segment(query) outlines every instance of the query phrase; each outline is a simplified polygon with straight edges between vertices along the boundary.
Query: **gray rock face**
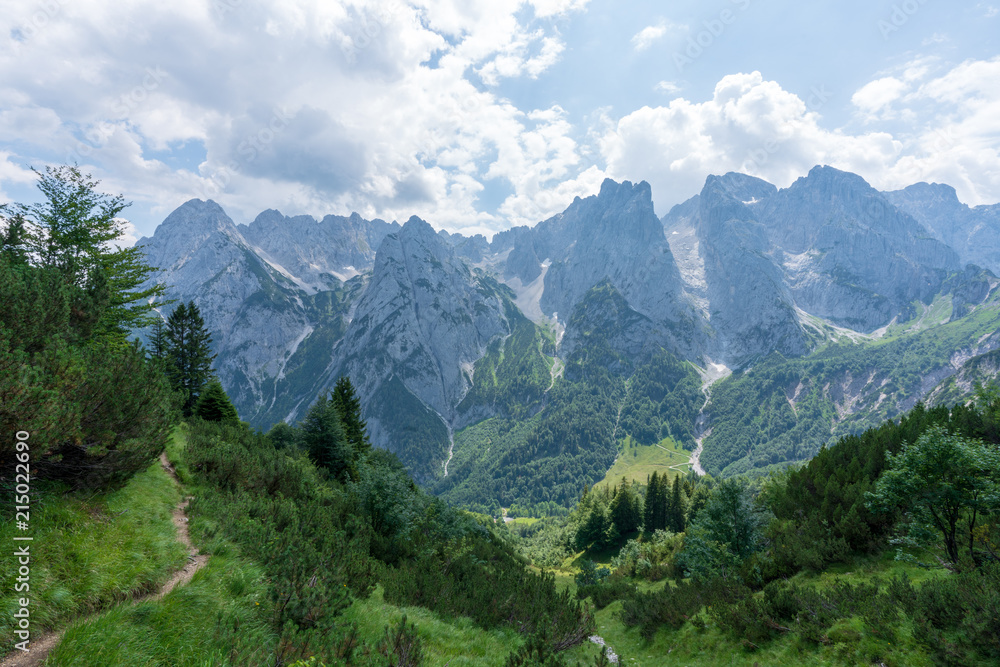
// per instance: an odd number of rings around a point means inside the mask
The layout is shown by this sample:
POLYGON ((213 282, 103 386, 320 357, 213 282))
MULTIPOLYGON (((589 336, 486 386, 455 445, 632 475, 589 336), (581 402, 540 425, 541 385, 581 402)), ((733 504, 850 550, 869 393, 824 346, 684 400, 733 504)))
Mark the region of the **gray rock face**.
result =
POLYGON ((566 320, 587 292, 605 280, 626 299, 630 308, 657 325, 664 334, 660 344, 684 356, 697 356, 704 346, 704 330, 699 326, 693 302, 682 292, 682 281, 661 224, 655 215, 649 184, 605 180, 598 195, 575 200, 564 212, 540 223, 533 229, 511 230, 506 236, 494 239, 493 251, 509 248, 502 275, 519 278, 522 284, 535 280, 540 274, 542 261, 549 261, 539 305, 542 312, 566 320))
MULTIPOLYGON (((738 363, 776 351, 788 356, 802 355, 807 351, 805 335, 798 321, 793 300, 779 268, 767 255, 771 247, 765 226, 757 219, 753 204, 743 203, 756 200, 745 186, 758 184, 728 175, 721 177, 710 177, 701 193, 697 234, 704 263, 711 324, 717 334, 718 348, 717 357, 738 363)), ((767 195, 766 189, 757 193, 767 195)))
MULTIPOLYGON (((274 380, 282 374, 285 362, 314 327, 297 295, 299 290, 293 281, 276 270, 256 254, 231 220, 214 201, 191 200, 174 211, 157 229, 153 237, 140 240, 139 245, 145 246, 147 261, 161 270, 152 280, 168 285, 167 297, 186 302, 192 300, 197 304, 213 337, 213 350, 218 354, 214 367, 241 414, 248 419, 273 399, 274 380)), ((165 318, 172 309, 169 305, 162 314, 165 318)))
POLYGON ((799 307, 810 313, 856 330, 868 332, 886 324, 915 300, 927 302, 938 292, 947 276, 961 267, 956 253, 944 244, 930 237, 925 229, 909 215, 897 209, 858 176, 827 167, 815 167, 809 174, 760 204, 759 218, 764 221, 772 244, 783 252, 782 260, 791 290, 799 307))
POLYGON ((971 263, 988 269, 995 274, 1000 274, 1000 204, 976 206, 972 208, 960 202, 953 187, 942 184, 917 183, 902 190, 883 193, 890 202, 916 219, 937 239, 955 250, 963 264, 971 263))
POLYGON ((322 290, 371 270, 375 256, 375 250, 386 235, 399 230, 399 225, 378 220, 367 221, 355 213, 348 217, 328 215, 318 222, 310 216, 287 217, 271 209, 261 213, 250 225, 241 225, 240 230, 246 240, 262 255, 267 257, 272 263, 281 267, 308 289, 322 290))
POLYGON ((452 429, 497 414, 495 405, 473 390, 478 359, 495 372, 507 341, 522 352, 507 356, 504 381, 517 383, 521 354, 541 355, 542 341, 561 357, 591 348, 611 371, 626 373, 633 363, 664 349, 701 365, 745 366, 775 351, 787 356, 807 354, 821 328, 816 318, 866 333, 906 316, 913 303, 951 294, 954 320, 978 306, 998 284, 995 275, 974 267, 960 272, 961 260, 981 252, 988 236, 1000 255, 996 207, 963 208, 948 188, 923 184, 883 196, 854 174, 819 166, 785 190, 740 173, 709 177, 701 193, 656 219, 649 184, 605 181, 598 195, 576 200, 562 213, 536 225, 498 232, 492 240, 434 231, 428 223, 413 217, 404 225, 339 216, 289 218, 269 209, 248 225, 235 225, 217 204, 193 199, 174 211, 145 243, 148 262, 162 268, 152 279, 168 284, 170 297, 197 302, 215 339, 218 374, 244 419, 265 428, 277 420, 296 421, 341 374, 350 376, 363 402, 374 443, 397 451, 419 480, 442 475, 452 429), (554 333, 543 332, 528 322, 555 324, 554 333), (964 242, 961 258, 945 243, 964 242))
MULTIPOLYGON (((511 333, 500 296, 473 274, 447 241, 435 233, 429 224, 413 216, 398 232, 385 237, 378 250, 371 280, 361 299, 345 336, 336 349, 336 376, 345 375, 351 377, 366 408, 366 417, 374 444, 397 450, 406 440, 406 421, 381 419, 381 408, 371 400, 384 393, 385 384, 398 381, 422 404, 436 412, 449 430, 454 422, 456 408, 472 385, 472 366, 484 353, 491 339, 511 333)), ((426 469, 416 471, 422 479, 431 473, 438 460, 426 469)))
POLYGON ((685 291, 696 301, 716 332, 719 347, 712 352, 733 366, 775 350, 787 355, 804 354, 808 343, 800 323, 807 314, 859 332, 870 332, 889 323, 894 318, 907 319, 914 301, 928 301, 945 288, 945 281, 961 267, 958 257, 947 245, 932 237, 916 219, 900 210, 858 176, 827 167, 817 167, 782 191, 759 179, 734 173, 709 177, 701 195, 673 208, 662 221, 682 273, 685 291))

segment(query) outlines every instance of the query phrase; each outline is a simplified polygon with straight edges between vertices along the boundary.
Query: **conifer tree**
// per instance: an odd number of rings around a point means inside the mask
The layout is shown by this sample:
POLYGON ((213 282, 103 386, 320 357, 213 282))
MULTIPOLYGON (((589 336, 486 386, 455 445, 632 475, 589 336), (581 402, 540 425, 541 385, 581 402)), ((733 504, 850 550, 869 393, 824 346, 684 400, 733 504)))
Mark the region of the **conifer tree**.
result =
POLYGON ((344 434, 348 442, 354 450, 356 459, 365 455, 371 448, 366 429, 366 423, 361 417, 361 404, 348 377, 342 376, 338 380, 331 394, 331 401, 339 414, 344 434))
POLYGON ((651 534, 656 530, 655 526, 656 522, 655 516, 656 506, 656 499, 659 493, 660 483, 660 478, 657 471, 654 471, 648 480, 643 520, 644 530, 647 534, 651 534))
POLYGON ((669 512, 667 519, 667 526, 671 531, 676 533, 683 532, 685 528, 685 514, 686 508, 685 495, 682 489, 680 477, 678 476, 674 478, 671 492, 671 496, 668 502, 669 512))
POLYGON ((183 410, 185 415, 190 415, 204 386, 211 377, 211 364, 216 355, 211 353, 211 337, 205 328, 204 322, 196 305, 191 301, 187 304, 180 304, 171 314, 167 322, 167 375, 174 389, 180 391, 184 397, 183 410))
POLYGON ((202 392, 194 409, 194 415, 207 421, 226 422, 239 422, 238 414, 218 379, 212 379, 202 392))
POLYGON ((641 501, 632 488, 630 483, 623 477, 620 485, 610 505, 611 520, 619 536, 623 537, 639 529, 642 521, 642 510, 641 501))
POLYGON ((317 465, 327 469, 334 478, 344 481, 357 478, 354 451, 344 432, 340 416, 333 402, 325 396, 321 396, 311 408, 302 424, 302 438, 310 457, 317 465))
POLYGON ((156 318, 152 326, 149 343, 149 358, 158 363, 165 363, 168 349, 167 331, 161 318, 156 318))
POLYGON ((670 494, 669 482, 666 474, 658 476, 655 470, 650 480, 650 484, 647 490, 644 529, 647 534, 651 534, 657 530, 668 528, 668 498, 670 494))

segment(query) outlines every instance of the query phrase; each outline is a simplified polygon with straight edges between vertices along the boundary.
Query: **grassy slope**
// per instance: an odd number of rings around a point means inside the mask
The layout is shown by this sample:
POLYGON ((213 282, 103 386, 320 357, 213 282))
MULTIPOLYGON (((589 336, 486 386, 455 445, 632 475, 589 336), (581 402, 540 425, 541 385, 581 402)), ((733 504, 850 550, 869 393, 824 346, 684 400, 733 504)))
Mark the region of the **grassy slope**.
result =
MULTIPOLYGON (((63 495, 56 490, 33 496, 31 519, 32 524, 30 601, 32 639, 37 639, 43 632, 65 624, 67 620, 155 590, 184 560, 184 549, 177 543, 175 529, 171 521, 171 511, 180 499, 180 492, 156 461, 146 471, 135 476, 124 488, 109 494, 86 497, 63 495)), ((4 567, 0 581, 0 644, 5 650, 13 645, 12 620, 17 598, 25 595, 14 591, 15 570, 4 567)), ((14 544, 12 538, 16 532, 11 520, 0 523, 0 539, 5 544, 14 544)))
MULTIPOLYGON (((208 566, 196 574, 188 585, 175 589, 161 601, 150 601, 137 605, 124 605, 73 624, 52 656, 54 664, 79 666, 130 665, 215 667, 225 665, 265 664, 274 655, 278 638, 270 624, 266 585, 261 568, 240 556, 237 547, 218 537, 207 538, 213 532, 211 517, 193 515, 191 523, 192 538, 201 549, 212 554, 208 566)), ((502 665, 506 655, 523 641, 514 631, 483 631, 466 618, 444 619, 422 607, 397 607, 384 602, 380 588, 368 599, 358 600, 343 614, 344 623, 358 623, 360 639, 374 643, 382 636, 385 626, 396 624, 404 613, 424 640, 425 665, 502 665)), ((182 482, 193 481, 183 457, 184 429, 177 430, 167 452, 182 482)))
POLYGON ((628 435, 621 443, 618 457, 604 479, 593 486, 597 487, 618 484, 623 477, 645 485, 649 476, 655 471, 671 479, 680 474, 686 474, 689 469, 690 453, 680 448, 670 437, 664 439, 656 445, 645 446, 637 443, 628 435))

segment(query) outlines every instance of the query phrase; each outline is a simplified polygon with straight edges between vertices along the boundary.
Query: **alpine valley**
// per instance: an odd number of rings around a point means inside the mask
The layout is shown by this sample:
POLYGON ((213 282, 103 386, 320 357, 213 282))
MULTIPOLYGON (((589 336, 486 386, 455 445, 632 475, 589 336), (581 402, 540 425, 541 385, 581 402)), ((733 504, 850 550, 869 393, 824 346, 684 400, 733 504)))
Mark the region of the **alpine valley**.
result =
POLYGON ((217 373, 243 419, 260 428, 302 419, 315 397, 348 375, 358 392, 373 443, 396 453, 417 481, 454 504, 473 509, 538 515, 563 513, 575 504, 584 485, 600 483, 615 464, 653 452, 687 452, 695 469, 726 477, 807 460, 838 436, 862 431, 924 402, 953 404, 1000 370, 1000 205, 967 207, 950 186, 922 183, 894 192, 878 192, 857 175, 819 166, 784 190, 749 175, 709 176, 701 192, 657 218, 649 184, 605 180, 598 195, 575 199, 563 212, 532 227, 516 227, 487 238, 448 234, 413 216, 402 225, 358 217, 288 217, 266 210, 248 224, 237 224, 213 201, 190 200, 168 216, 151 237, 139 240, 170 298, 197 303, 214 340, 217 373))

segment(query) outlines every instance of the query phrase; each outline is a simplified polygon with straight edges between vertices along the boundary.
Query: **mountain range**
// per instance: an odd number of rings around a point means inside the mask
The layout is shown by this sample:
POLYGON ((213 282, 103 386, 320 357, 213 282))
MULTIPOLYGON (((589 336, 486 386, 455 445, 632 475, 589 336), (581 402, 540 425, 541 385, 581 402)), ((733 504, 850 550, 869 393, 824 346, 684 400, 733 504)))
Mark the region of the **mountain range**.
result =
POLYGON ((374 443, 396 452, 417 480, 453 500, 470 506, 564 507, 611 468, 625 436, 649 447, 669 437, 679 448, 699 449, 703 467, 716 476, 756 471, 808 458, 833 437, 896 414, 921 400, 958 400, 981 378, 997 374, 997 364, 987 356, 999 346, 1000 205, 967 207, 949 186, 921 183, 893 192, 879 192, 856 175, 820 165, 785 189, 736 172, 708 178, 701 192, 657 218, 649 184, 606 180, 597 195, 576 199, 561 213, 530 227, 515 227, 488 238, 440 232, 415 216, 401 225, 357 216, 289 217, 270 209, 247 224, 237 224, 213 201, 191 200, 172 212, 142 246, 171 298, 196 301, 213 335, 217 372, 243 419, 261 427, 300 420, 318 395, 346 374, 357 386, 374 443))

